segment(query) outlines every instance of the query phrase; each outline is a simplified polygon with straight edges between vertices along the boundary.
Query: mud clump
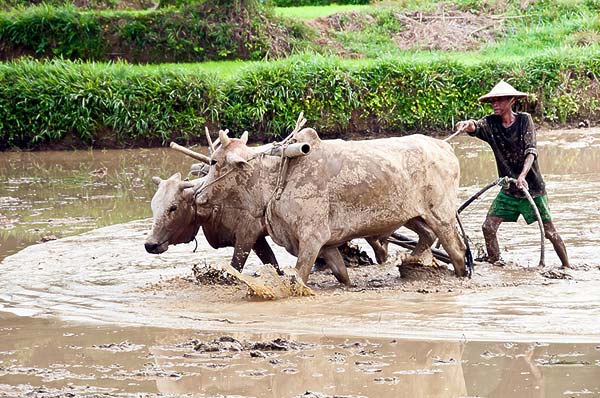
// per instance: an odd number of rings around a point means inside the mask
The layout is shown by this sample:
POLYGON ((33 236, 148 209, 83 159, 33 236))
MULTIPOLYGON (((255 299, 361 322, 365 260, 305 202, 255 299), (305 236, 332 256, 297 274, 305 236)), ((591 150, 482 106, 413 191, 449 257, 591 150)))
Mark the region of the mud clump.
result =
POLYGON ((195 281, 202 285, 223 285, 228 286, 239 285, 240 283, 239 279, 235 276, 226 270, 212 267, 205 263, 201 265, 197 264, 193 264, 192 270, 195 281))
POLYGON ((339 250, 342 256, 347 267, 356 267, 374 265, 373 261, 368 255, 365 251, 361 250, 359 246, 347 243, 339 247, 339 250))
POLYGON ((550 279, 562 279, 569 280, 573 279, 572 275, 571 275, 567 272, 565 270, 556 268, 552 268, 552 269, 545 270, 539 273, 545 278, 550 279))
POLYGON ((209 265, 205 263, 199 266, 197 264, 193 266, 194 279, 202 285, 224 285, 228 286, 237 285, 245 285, 248 289, 247 296, 253 298, 271 300, 280 299, 290 297, 312 296, 314 294, 310 288, 306 286, 294 268, 279 269, 270 264, 259 267, 253 275, 246 275, 239 272, 229 265, 223 265, 213 264, 209 265))
POLYGON ((129 352, 141 350, 145 346, 141 345, 133 344, 126 340, 120 343, 111 343, 107 344, 93 345, 92 348, 95 349, 104 350, 114 352, 129 352))
POLYGON ((180 346, 188 346, 192 345, 195 351, 202 353, 221 352, 250 352, 251 357, 264 357, 269 356, 263 353, 263 351, 299 351, 314 347, 313 345, 298 342, 281 338, 277 338, 273 340, 264 342, 257 342, 241 341, 229 336, 222 336, 217 339, 207 342, 201 342, 197 340, 193 340, 190 342, 181 344, 180 346))
POLYGON ((241 342, 232 337, 228 336, 223 336, 208 343, 200 342, 194 346, 194 350, 202 352, 220 352, 229 351, 240 352, 244 350, 244 347, 241 342))
POLYGON ((406 263, 404 264, 399 264, 398 268, 401 278, 407 280, 432 280, 444 278, 448 278, 453 276, 453 272, 445 266, 439 266, 435 265, 431 266, 425 266, 420 264, 410 263, 406 263))
MULTIPOLYGON (((343 259, 345 264, 347 268, 360 267, 367 266, 375 264, 368 254, 357 245, 348 242, 338 247, 338 249, 343 259)), ((326 263, 323 259, 319 257, 316 261, 313 270, 319 272, 323 272, 329 270, 329 268, 326 263)))

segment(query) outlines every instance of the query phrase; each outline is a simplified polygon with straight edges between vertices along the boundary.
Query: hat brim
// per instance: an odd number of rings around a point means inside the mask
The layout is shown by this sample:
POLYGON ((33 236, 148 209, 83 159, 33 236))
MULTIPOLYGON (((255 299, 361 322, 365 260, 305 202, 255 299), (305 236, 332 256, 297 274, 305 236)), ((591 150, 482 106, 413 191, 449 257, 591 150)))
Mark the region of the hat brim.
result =
POLYGON ((517 98, 515 99, 520 99, 528 97, 528 93, 517 92, 515 93, 508 93, 504 94, 498 93, 490 93, 480 97, 478 99, 480 102, 489 103, 495 98, 512 97, 517 98))

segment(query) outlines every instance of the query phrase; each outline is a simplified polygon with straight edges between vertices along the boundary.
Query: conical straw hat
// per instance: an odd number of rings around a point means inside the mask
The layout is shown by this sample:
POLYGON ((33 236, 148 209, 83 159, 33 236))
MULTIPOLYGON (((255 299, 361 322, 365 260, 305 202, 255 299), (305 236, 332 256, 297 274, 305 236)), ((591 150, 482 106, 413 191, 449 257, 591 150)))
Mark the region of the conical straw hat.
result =
POLYGON ((504 81, 501 81, 497 84, 496 84, 490 92, 478 98, 480 102, 490 102, 492 98, 503 97, 507 97, 524 98, 528 96, 528 94, 517 90, 509 84, 504 81))

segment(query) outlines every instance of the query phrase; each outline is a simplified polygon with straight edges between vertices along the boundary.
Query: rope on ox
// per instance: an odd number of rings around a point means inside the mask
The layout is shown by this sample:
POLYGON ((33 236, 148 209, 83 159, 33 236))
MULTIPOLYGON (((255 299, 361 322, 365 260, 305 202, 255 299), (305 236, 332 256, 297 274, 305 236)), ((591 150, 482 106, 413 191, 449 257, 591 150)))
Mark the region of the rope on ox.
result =
POLYGON ((268 151, 271 152, 275 148, 281 147, 281 152, 280 159, 281 157, 279 172, 277 177, 275 189, 267 203, 265 210, 265 220, 268 230, 272 231, 272 225, 271 221, 272 217, 272 207, 275 201, 280 200, 285 184, 288 168, 290 158, 285 156, 285 151, 290 144, 294 142, 294 136, 305 124, 307 120, 303 116, 303 112, 301 112, 297 120, 294 130, 280 143, 274 143, 272 148, 268 151))

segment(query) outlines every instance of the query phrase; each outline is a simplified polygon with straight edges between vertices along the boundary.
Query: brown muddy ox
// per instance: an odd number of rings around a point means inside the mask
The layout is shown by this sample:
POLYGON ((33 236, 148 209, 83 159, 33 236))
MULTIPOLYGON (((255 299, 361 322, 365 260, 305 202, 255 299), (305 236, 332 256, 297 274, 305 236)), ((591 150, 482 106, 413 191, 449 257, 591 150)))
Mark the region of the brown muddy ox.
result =
POLYGON ((419 231, 418 248, 429 248, 432 242, 431 230, 439 239, 450 258, 457 276, 465 276, 465 247, 460 239, 455 225, 460 171, 458 161, 450 145, 440 140, 421 135, 364 141, 320 140, 315 130, 306 128, 294 135, 294 141, 310 144, 311 150, 307 156, 290 159, 286 175, 281 175, 280 159, 269 156, 258 156, 246 146, 247 136, 237 139, 229 138, 225 132, 220 132, 221 147, 212 154, 210 170, 203 185, 197 188, 197 205, 204 206, 223 204, 244 210, 254 217, 264 218, 268 233, 275 242, 297 257, 296 269, 305 283, 317 256, 323 257, 339 280, 349 283, 346 267, 336 247, 355 238, 387 236, 406 224, 427 225, 419 231), (278 179, 284 179, 281 195, 277 197, 278 179))
POLYGON ((154 176, 152 180, 158 188, 151 202, 151 206, 153 214, 153 224, 152 231, 145 243, 145 248, 148 253, 159 254, 165 252, 169 245, 192 242, 202 226, 206 240, 213 248, 234 247, 234 253, 230 264, 241 272, 251 249, 252 249, 263 263, 277 265, 277 260, 265 238, 266 230, 260 221, 248 214, 248 210, 240 209, 233 209, 218 205, 207 207, 200 207, 196 205, 193 187, 202 184, 203 178, 192 181, 182 181, 180 173, 176 173, 166 181, 154 176))
MULTIPOLYGON (((202 185, 205 177, 190 181, 181 181, 181 173, 176 173, 166 180, 153 176, 152 181, 158 186, 157 190, 151 201, 153 216, 152 230, 145 243, 146 251, 153 254, 159 254, 167 251, 169 246, 193 241, 201 226, 208 244, 214 248, 234 247, 234 252, 230 265, 241 272, 251 249, 264 264, 278 265, 275 255, 265 238, 267 233, 262 217, 256 217, 247 210, 221 204, 207 207, 196 206, 193 187, 202 185)), ((387 243, 380 242, 377 238, 367 240, 375 252, 378 263, 384 263, 387 257, 387 243)), ((332 268, 334 275, 343 283, 349 283, 338 272, 337 268, 332 268)), ((324 258, 325 261, 329 267, 328 259, 324 258)))

